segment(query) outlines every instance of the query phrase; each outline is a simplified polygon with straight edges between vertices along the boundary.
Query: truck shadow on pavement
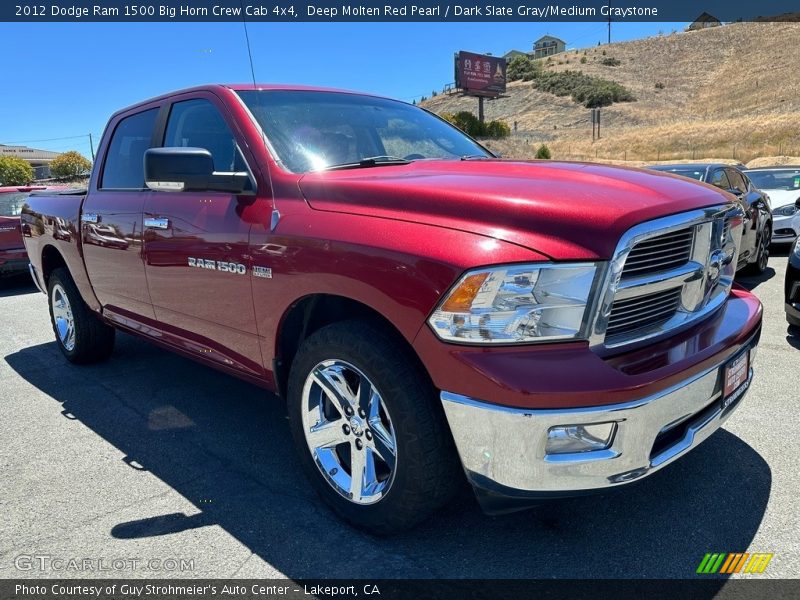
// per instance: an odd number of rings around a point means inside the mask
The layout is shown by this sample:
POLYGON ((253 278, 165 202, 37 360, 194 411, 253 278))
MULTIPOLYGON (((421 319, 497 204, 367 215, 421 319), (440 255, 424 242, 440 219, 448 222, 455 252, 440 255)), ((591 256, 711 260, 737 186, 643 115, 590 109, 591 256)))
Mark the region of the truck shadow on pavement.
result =
MULTIPOLYGON (((210 525, 221 527, 262 559, 291 578, 486 578, 691 577, 706 552, 746 552, 758 529, 767 506, 772 480, 770 468, 754 449, 728 431, 720 431, 690 455, 647 480, 614 493, 555 502, 524 512, 493 518, 482 515, 469 492, 415 530, 390 538, 372 538, 341 523, 320 503, 302 475, 291 440, 283 403, 260 389, 125 335, 119 335, 112 360, 92 367, 73 367, 63 360, 54 342, 33 346, 6 356, 7 363, 22 377, 54 400, 53 408, 87 427, 125 454, 125 462, 146 476, 150 472, 192 503, 200 512, 189 516, 181 512, 159 513, 144 503, 132 505, 142 518, 124 521, 98 534, 124 540, 169 535, 210 525)), ((205 572, 200 558, 194 577, 251 576, 259 572, 244 562, 235 573, 205 572)), ((183 546, 183 556, 202 556, 200 547, 183 546)), ((186 537, 187 544, 202 542, 202 531, 186 537)), ((84 503, 95 502, 91 487, 86 487, 84 503)), ((89 520, 82 528, 101 528, 100 522, 89 520)))
POLYGON ((741 285, 750 291, 752 291, 761 284, 773 278, 777 274, 774 268, 768 266, 761 275, 737 275, 735 282, 741 285))

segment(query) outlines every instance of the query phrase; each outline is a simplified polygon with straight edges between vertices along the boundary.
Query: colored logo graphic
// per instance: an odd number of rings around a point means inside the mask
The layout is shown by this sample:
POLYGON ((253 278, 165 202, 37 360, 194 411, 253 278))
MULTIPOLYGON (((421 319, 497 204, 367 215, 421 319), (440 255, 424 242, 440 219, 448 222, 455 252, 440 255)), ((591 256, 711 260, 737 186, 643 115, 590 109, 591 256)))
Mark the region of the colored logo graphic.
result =
POLYGON ((774 555, 771 553, 706 553, 695 573, 702 574, 731 574, 743 572, 744 573, 763 573, 774 555))

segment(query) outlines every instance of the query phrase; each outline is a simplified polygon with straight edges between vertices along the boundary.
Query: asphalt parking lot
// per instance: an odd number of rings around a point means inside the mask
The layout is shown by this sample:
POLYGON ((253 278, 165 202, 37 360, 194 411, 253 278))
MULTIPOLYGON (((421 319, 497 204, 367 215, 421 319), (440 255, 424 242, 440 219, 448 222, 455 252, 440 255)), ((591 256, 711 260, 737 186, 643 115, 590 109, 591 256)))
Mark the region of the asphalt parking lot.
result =
POLYGON ((747 397, 723 429, 688 456, 637 485, 611 494, 556 502, 525 512, 492 518, 483 515, 469 494, 417 529, 390 539, 371 538, 340 523, 318 502, 299 470, 282 404, 262 390, 125 335, 119 335, 113 358, 102 366, 70 367, 58 352, 50 329, 45 298, 25 278, 0 284, 0 577, 162 577, 515 578, 692 577, 705 552, 769 552, 775 555, 762 577, 797 577, 800 572, 798 389, 799 333, 789 330, 784 319, 782 290, 786 254, 770 258, 770 268, 760 280, 742 279, 765 303, 765 320, 754 381, 747 397), (91 560, 80 569, 67 568, 72 558, 91 560))

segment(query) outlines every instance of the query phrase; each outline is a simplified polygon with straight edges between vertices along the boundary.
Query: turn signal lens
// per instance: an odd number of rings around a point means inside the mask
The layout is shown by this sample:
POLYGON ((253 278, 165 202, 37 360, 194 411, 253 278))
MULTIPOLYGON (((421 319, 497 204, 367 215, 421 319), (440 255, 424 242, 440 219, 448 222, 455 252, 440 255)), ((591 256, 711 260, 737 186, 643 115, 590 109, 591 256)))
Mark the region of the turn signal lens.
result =
POLYGON ((489 276, 489 272, 485 272, 466 276, 462 281, 449 295, 440 309, 449 312, 468 311, 481 287, 489 276))

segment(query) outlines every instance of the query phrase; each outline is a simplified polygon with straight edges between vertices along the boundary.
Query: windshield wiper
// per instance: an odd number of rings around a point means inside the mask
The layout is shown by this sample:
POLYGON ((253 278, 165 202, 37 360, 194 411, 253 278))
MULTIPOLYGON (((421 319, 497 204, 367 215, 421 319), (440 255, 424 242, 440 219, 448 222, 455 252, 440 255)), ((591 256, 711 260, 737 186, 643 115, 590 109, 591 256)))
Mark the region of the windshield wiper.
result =
POLYGON ((465 161, 470 160, 489 159, 493 158, 495 157, 486 155, 478 154, 474 154, 472 155, 464 155, 460 157, 460 160, 465 161))
POLYGON ((382 155, 380 156, 367 157, 355 162, 331 165, 324 168, 321 170, 337 170, 342 169, 365 168, 388 165, 401 165, 408 164, 413 161, 404 158, 386 155, 382 155))

